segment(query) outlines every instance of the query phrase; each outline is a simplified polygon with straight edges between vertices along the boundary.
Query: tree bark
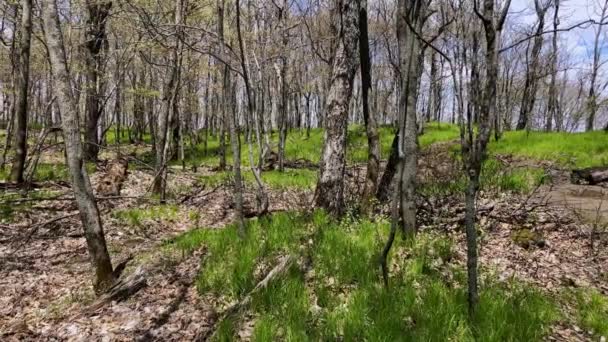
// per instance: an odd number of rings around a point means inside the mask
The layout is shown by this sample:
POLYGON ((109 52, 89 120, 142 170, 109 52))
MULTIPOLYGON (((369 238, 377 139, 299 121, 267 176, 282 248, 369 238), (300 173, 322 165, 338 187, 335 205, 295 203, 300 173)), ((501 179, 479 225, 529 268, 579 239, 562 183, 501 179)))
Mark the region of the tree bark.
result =
MULTIPOLYGON (((594 125, 596 114, 598 108, 596 90, 596 85, 598 73, 600 66, 601 49, 600 42, 602 31, 602 25, 598 25, 596 29, 594 43, 594 50, 592 70, 588 96, 587 101, 587 111, 588 113, 586 125, 586 131, 591 131, 594 129, 594 125)), ((602 22, 606 18, 608 9, 608 0, 606 0, 602 8, 601 15, 602 22)))
POLYGON ((45 35, 51 62, 54 84, 54 89, 62 114, 62 122, 66 151, 66 159, 72 182, 72 187, 76 203, 78 207, 92 264, 95 270, 94 288, 98 294, 111 286, 115 281, 110 257, 107 249, 101 220, 83 158, 83 149, 79 127, 79 119, 67 64, 63 38, 61 33, 57 9, 55 0, 43 0, 43 19, 45 35))
POLYGON ((337 46, 333 60, 331 83, 327 99, 324 122, 325 126, 324 143, 320 163, 320 168, 315 197, 316 206, 323 208, 329 213, 339 216, 345 213, 344 192, 345 155, 349 105, 352 94, 354 77, 357 67, 357 45, 359 36, 358 21, 358 0, 333 0, 335 14, 331 15, 337 29, 337 46))
POLYGON ((421 53, 421 44, 414 29, 421 33, 424 22, 423 18, 426 14, 426 2, 415 0, 400 0, 398 4, 398 16, 403 19, 397 21, 397 35, 399 62, 401 74, 400 83, 400 95, 398 112, 399 132, 398 154, 399 158, 400 177, 399 181, 400 197, 401 229, 404 234, 414 234, 416 230, 416 209, 415 198, 417 163, 417 115, 416 108, 419 84, 423 60, 421 53))
POLYGON ((479 185, 479 178, 483 162, 486 157, 486 152, 496 108, 496 101, 498 70, 498 58, 497 43, 509 9, 511 0, 507 0, 499 16, 495 18, 494 0, 484 0, 482 14, 475 7, 475 11, 484 26, 486 46, 485 58, 486 70, 485 81, 479 104, 478 127, 476 133, 470 118, 467 127, 461 118, 461 141, 463 162, 469 181, 465 195, 465 227, 467 243, 467 260, 468 294, 469 313, 472 317, 475 312, 479 298, 478 291, 478 267, 476 215, 475 201, 479 185))
POLYGON ((558 46, 557 41, 559 21, 559 0, 554 0, 554 7, 553 28, 554 32, 552 38, 552 51, 550 69, 551 67, 551 75, 549 88, 548 111, 545 124, 545 131, 549 132, 552 130, 554 121, 557 131, 561 130, 561 119, 558 118, 561 116, 559 105, 557 83, 557 77, 558 69, 557 71, 558 57, 558 46))
POLYGON ((363 116, 366 128, 368 147, 368 155, 366 175, 366 180, 362 203, 365 211, 367 211, 371 201, 375 195, 377 188, 380 158, 380 148, 376 114, 370 113, 369 102, 369 92, 371 88, 371 62, 369 48, 367 5, 367 0, 362 0, 360 4, 359 13, 359 27, 360 31, 359 38, 359 48, 361 67, 361 84, 362 106, 363 116))
POLYGON ((30 59, 30 45, 32 29, 32 0, 21 0, 22 14, 20 30, 21 33, 19 55, 19 70, 17 86, 16 105, 16 111, 15 142, 14 146, 15 156, 11 171, 10 180, 16 183, 22 183, 24 179, 23 177, 27 152, 27 129, 29 77, 30 59))
POLYGON ((538 72, 540 60, 540 51, 541 53, 544 38, 543 38, 542 33, 544 29, 545 15, 550 5, 541 6, 539 0, 535 0, 535 7, 538 20, 538 25, 535 33, 536 35, 533 41, 533 45, 530 58, 531 58, 530 65, 529 65, 523 92, 522 102, 516 130, 524 130, 529 124, 529 119, 534 107, 538 85, 539 72, 538 72))
POLYGON ((84 156, 86 160, 93 161, 97 160, 97 156, 99 151, 99 144, 98 123, 103 111, 103 85, 104 53, 107 49, 108 41, 106 33, 106 23, 109 16, 112 5, 112 1, 103 1, 101 2, 88 0, 86 3, 88 13, 86 31, 85 31, 87 55, 85 59, 86 73, 86 85, 85 89, 86 103, 86 122, 85 137, 84 156))

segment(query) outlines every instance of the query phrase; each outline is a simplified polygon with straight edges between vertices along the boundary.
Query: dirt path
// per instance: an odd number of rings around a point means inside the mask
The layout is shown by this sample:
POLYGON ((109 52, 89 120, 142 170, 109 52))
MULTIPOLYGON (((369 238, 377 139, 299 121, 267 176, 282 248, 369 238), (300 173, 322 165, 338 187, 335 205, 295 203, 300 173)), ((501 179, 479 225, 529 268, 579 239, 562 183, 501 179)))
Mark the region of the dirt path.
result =
POLYGON ((538 201, 545 201, 547 205, 559 207, 564 207, 572 210, 573 214, 578 215, 586 221, 592 224, 596 223, 600 225, 604 225, 608 224, 608 189, 600 186, 588 185, 580 185, 574 184, 560 183, 541 190, 535 199, 538 201))

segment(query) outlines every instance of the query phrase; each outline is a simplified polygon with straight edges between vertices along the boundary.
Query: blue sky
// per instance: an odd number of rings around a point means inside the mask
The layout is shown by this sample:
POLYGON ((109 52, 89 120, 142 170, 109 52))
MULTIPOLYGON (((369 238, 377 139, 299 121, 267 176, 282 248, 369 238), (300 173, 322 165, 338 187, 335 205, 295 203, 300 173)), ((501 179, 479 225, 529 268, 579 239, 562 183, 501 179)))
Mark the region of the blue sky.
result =
MULTIPOLYGON (((571 55, 573 62, 581 63, 588 63, 592 60, 592 55, 594 35, 594 27, 579 28, 566 32, 560 32, 560 42, 565 50, 571 55)), ((560 0, 560 27, 564 28, 572 25, 592 18, 599 21, 600 13, 604 0, 560 0)), ((513 23, 524 25, 533 25, 536 21, 536 16, 534 8, 534 0, 512 0, 509 20, 513 23)), ((552 26, 553 13, 551 9, 546 17, 546 21, 545 30, 550 30, 552 26)), ((603 28, 603 32, 608 31, 608 26, 603 28)), ((602 48, 608 53, 607 45, 602 48)), ((604 37, 604 33, 601 40, 605 41, 604 37)))

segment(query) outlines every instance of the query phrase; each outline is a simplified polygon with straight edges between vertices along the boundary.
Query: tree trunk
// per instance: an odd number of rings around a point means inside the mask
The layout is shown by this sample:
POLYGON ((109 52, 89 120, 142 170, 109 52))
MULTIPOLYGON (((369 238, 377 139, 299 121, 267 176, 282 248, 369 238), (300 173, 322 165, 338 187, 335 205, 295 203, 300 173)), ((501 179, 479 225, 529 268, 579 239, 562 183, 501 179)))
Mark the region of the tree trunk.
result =
POLYGON ((30 46, 32 27, 32 0, 21 0, 22 14, 20 31, 21 33, 21 39, 19 55, 19 73, 17 85, 16 107, 15 146, 14 144, 15 158, 11 170, 10 181, 17 183, 22 183, 27 152, 27 129, 29 77, 30 51, 30 46))
POLYGON ((103 70, 104 66, 104 53, 107 49, 108 41, 106 33, 106 23, 109 16, 112 3, 111 1, 105 1, 99 2, 98 1, 85 1, 88 13, 86 31, 85 31, 87 55, 85 59, 86 73, 86 84, 85 88, 86 104, 86 122, 85 137, 84 156, 86 160, 96 161, 99 150, 99 144, 98 123, 103 111, 103 102, 102 95, 104 80, 103 70))
POLYGON ((399 141, 398 145, 400 174, 400 188, 401 227, 404 234, 414 234, 416 230, 416 219, 415 186, 417 167, 417 132, 416 107, 418 95, 418 90, 423 60, 421 52, 421 43, 406 20, 421 33, 424 22, 422 18, 426 15, 426 1, 402 0, 398 4, 398 14, 405 19, 397 21, 397 33, 399 60, 401 70, 399 107, 398 111, 399 131, 399 141))
POLYGON ((509 9, 511 0, 507 0, 497 20, 495 15, 494 0, 483 0, 483 14, 476 11, 484 27, 486 44, 485 54, 486 74, 479 106, 478 126, 476 131, 469 117, 467 127, 461 118, 461 142, 464 167, 469 179, 466 194, 465 228, 467 239, 467 261, 469 314, 473 317, 479 297, 478 293, 477 274, 478 263, 477 256, 477 232, 475 224, 476 213, 475 200, 479 184, 479 178, 483 162, 486 156, 487 144, 489 140, 496 109, 496 101, 498 70, 498 58, 497 43, 509 9))
POLYGON ((154 186, 153 189, 155 193, 160 195, 161 202, 165 201, 167 169, 167 161, 170 143, 170 132, 169 127, 174 117, 179 85, 180 60, 181 56, 180 50, 181 46, 180 42, 182 31, 181 24, 183 20, 183 11, 185 7, 185 0, 176 1, 175 11, 176 41, 171 50, 171 59, 168 78, 163 90, 162 105, 162 110, 159 114, 156 143, 156 157, 154 186))
MULTIPOLYGON (((598 25, 595 29, 594 49, 593 62, 589 92, 587 100, 587 111, 588 113, 586 125, 586 131, 592 131, 594 128, 595 117, 598 108, 596 90, 596 83, 601 61, 600 62, 601 52, 601 43, 602 25, 598 25)), ((602 8, 601 15, 602 22, 606 18, 608 9, 608 0, 606 0, 602 8)))
POLYGON ((363 197, 363 203, 364 211, 366 211, 377 190, 377 186, 380 160, 380 148, 378 131, 376 113, 370 113, 369 102, 369 91, 371 87, 371 64, 369 48, 368 27, 367 4, 367 0, 362 0, 360 4, 359 15, 359 26, 360 30, 359 41, 359 47, 361 66, 361 84, 363 117, 366 127, 368 146, 368 155, 365 187, 363 197))
POLYGON ((536 35, 533 41, 533 45, 531 55, 531 59, 527 74, 523 92, 522 102, 518 122, 516 129, 521 130, 525 129, 529 124, 530 116, 534 108, 534 107, 538 85, 538 72, 540 60, 540 53, 542 49, 543 39, 542 33, 544 29, 545 18, 544 17, 549 6, 542 7, 538 0, 535 0, 535 7, 538 20, 538 25, 535 33, 536 35))
POLYGON ((337 46, 333 61, 331 81, 326 105, 324 122, 325 126, 324 143, 320 163, 320 168, 315 197, 316 206, 323 208, 328 212, 340 217, 345 211, 344 194, 344 184, 346 141, 349 103, 352 95, 353 83, 357 66, 357 46, 359 33, 358 24, 359 11, 357 0, 334 0, 334 13, 332 17, 338 32, 337 46))
POLYGON ((380 202, 384 202, 388 200, 390 195, 391 185, 396 172, 399 161, 399 154, 398 150, 399 140, 399 133, 397 132, 394 137, 391 147, 390 155, 386 166, 382 176, 376 193, 376 197, 380 202))
POLYGON ((66 152, 66 159, 71 178, 75 200, 79 210, 90 256, 96 275, 94 282, 94 287, 97 293, 101 293, 115 282, 110 256, 107 249, 101 220, 83 158, 83 148, 79 128, 79 120, 75 98, 72 91, 70 76, 68 71, 63 39, 61 32, 56 4, 54 0, 43 0, 43 21, 46 40, 51 61, 54 84, 54 89, 62 114, 62 121, 66 152))
MULTIPOLYGON (((559 105, 557 85, 557 77, 558 69, 557 71, 558 55, 558 46, 557 42, 559 21, 559 0, 554 0, 554 9, 553 28, 554 32, 552 38, 552 51, 550 69, 551 67, 551 75, 549 88, 548 109, 548 113, 545 124, 545 131, 550 132, 553 126, 553 121, 555 121, 556 126, 558 126, 558 117, 562 115, 559 112, 559 105)), ((556 127, 559 131, 562 127, 556 127)))

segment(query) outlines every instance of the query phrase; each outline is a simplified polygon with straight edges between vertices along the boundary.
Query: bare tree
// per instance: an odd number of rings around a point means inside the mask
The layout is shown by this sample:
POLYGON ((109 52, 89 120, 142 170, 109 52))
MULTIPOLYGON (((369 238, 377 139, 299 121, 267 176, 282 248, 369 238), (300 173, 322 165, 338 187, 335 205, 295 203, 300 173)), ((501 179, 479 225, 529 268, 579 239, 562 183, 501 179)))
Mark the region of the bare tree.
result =
POLYGON ((99 212, 94 196, 83 158, 83 146, 80 136, 80 129, 79 118, 67 63, 65 49, 58 16, 57 7, 55 0, 43 0, 43 15, 44 31, 51 63, 53 78, 54 88, 62 115, 62 122, 66 153, 66 160, 71 178, 75 201, 78 207, 92 264, 95 270, 94 287, 97 293, 101 293, 115 282, 111 260, 106 245, 105 237, 99 212))
POLYGON ((516 129, 519 130, 525 129, 528 125, 529 118, 534 108, 538 86, 539 72, 540 54, 544 39, 542 34, 544 31, 545 15, 551 4, 550 0, 543 4, 541 4, 540 0, 534 0, 535 8, 538 22, 534 36, 532 49, 530 57, 530 61, 527 72, 522 101, 520 109, 520 113, 516 129))
POLYGON ((337 45, 333 59, 331 82, 325 108, 325 123, 324 144, 321 156, 320 168, 315 196, 316 205, 339 217, 345 212, 344 191, 345 158, 349 103, 352 96, 353 83, 357 66, 357 46, 359 39, 359 27, 358 23, 359 13, 359 0, 334 0, 332 17, 336 31, 337 45))
POLYGON ((483 162, 486 157, 486 152, 496 108, 497 79, 498 75, 498 42, 506 19, 511 0, 507 0, 497 19, 494 0, 483 0, 483 8, 481 13, 477 7, 477 0, 474 0, 474 11, 481 21, 484 29, 486 46, 485 61, 486 73, 482 91, 480 95, 479 107, 478 128, 474 129, 470 117, 465 126, 464 118, 460 118, 460 130, 463 162, 468 179, 468 184, 465 195, 465 220, 467 243, 468 304, 470 314, 474 314, 478 301, 478 282, 477 233, 475 225, 476 219, 476 197, 479 187, 479 179, 483 162))
POLYGON ((85 89, 86 97, 86 115, 85 144, 84 155, 86 160, 96 160, 99 150, 99 137, 98 126, 99 120, 103 112, 103 95, 105 80, 104 82, 105 54, 108 49, 108 41, 106 31, 106 23, 108 19, 112 5, 112 1, 98 1, 86 0, 87 16, 87 24, 85 32, 86 41, 85 45, 87 52, 85 60, 86 70, 86 85, 85 89))
POLYGON ((362 201, 364 208, 368 207, 377 190, 378 176, 380 164, 380 149, 377 119, 374 112, 370 113, 369 98, 369 92, 371 88, 371 84, 372 76, 371 72, 372 68, 369 48, 368 25, 367 4, 367 0, 362 0, 359 9, 359 48, 361 67, 361 78, 362 106, 363 116, 366 128, 368 147, 368 155, 365 187, 362 201))
MULTIPOLYGON (((596 86, 598 74, 601 63, 600 64, 601 50, 601 37, 603 29, 603 25, 596 25, 595 28, 594 47, 593 54, 593 61, 591 73, 591 78, 589 87, 589 91, 587 99, 587 111, 588 113, 586 125, 586 130, 591 132, 594 128, 594 124, 598 105, 596 90, 596 86)), ((600 22, 602 22, 608 18, 608 0, 605 0, 601 9, 600 22)))
POLYGON ((15 159, 12 165, 10 180, 16 183, 21 183, 24 179, 23 177, 27 152, 27 133, 28 103, 30 59, 30 45, 32 30, 32 0, 21 0, 22 13, 20 30, 21 34, 19 53, 19 70, 17 84, 16 106, 15 145, 14 143, 15 159))
POLYGON ((552 50, 550 67, 551 71, 549 90, 548 109, 548 114, 546 118, 545 129, 547 131, 551 131, 553 126, 553 120, 555 123, 555 127, 559 132, 562 128, 561 112, 559 105, 557 82, 558 71, 557 67, 558 63, 558 45, 557 41, 558 37, 558 28, 560 23, 559 18, 559 12, 560 0, 554 0, 554 5, 553 28, 554 32, 552 38, 552 50))

